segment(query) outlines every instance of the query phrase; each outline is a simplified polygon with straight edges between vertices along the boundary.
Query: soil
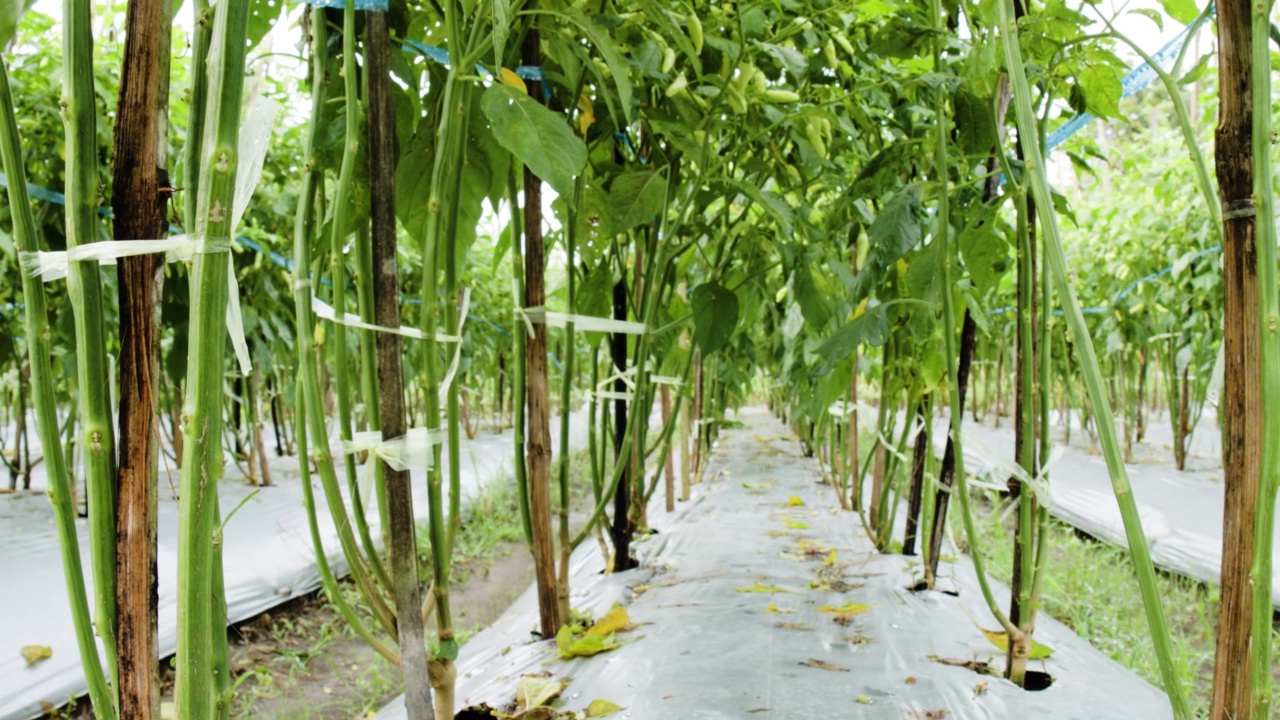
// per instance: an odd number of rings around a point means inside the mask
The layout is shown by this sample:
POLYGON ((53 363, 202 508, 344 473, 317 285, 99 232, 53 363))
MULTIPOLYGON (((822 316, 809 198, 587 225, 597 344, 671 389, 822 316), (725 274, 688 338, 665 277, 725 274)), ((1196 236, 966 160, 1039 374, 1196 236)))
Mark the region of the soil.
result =
MULTIPOLYGON (((259 720, 348 720, 370 716, 402 691, 398 670, 349 630, 338 612, 319 591, 284 603, 263 614, 228 629, 235 699, 231 709, 231 717, 259 720)), ((463 638, 491 624, 534 580, 531 555, 519 544, 506 543, 497 547, 481 566, 468 567, 466 582, 451 588, 452 606, 456 608, 455 623, 463 638)), ((45 715, 43 720, 86 719, 94 717, 86 701, 45 715)), ((164 703, 172 703, 173 674, 170 662, 161 662, 164 703)), ((172 717, 171 704, 161 715, 172 717)))

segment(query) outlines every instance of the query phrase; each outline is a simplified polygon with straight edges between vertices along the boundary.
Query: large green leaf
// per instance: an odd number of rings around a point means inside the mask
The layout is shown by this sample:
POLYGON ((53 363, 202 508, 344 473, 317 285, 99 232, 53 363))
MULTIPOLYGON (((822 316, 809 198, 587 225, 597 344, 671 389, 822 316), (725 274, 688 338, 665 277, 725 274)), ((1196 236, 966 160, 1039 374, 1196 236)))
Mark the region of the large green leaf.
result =
POLYGON ((0 0, 0 48, 7 47, 15 34, 21 17, 32 4, 31 0, 0 0))
POLYGON ((1184 25, 1189 24, 1195 20, 1199 15, 1199 11, 1196 6, 1195 0, 1161 0, 1161 4, 1166 13, 1171 17, 1184 25))
POLYGON ((715 283, 702 283, 691 292, 691 300, 694 326, 693 339, 706 354, 713 353, 726 345, 732 336, 738 323, 739 313, 739 302, 735 293, 715 283))
POLYGON ((652 170, 645 170, 623 174, 614 180, 610 189, 607 202, 607 213, 604 219, 607 227, 606 235, 617 235, 625 232, 636 226, 651 222, 662 211, 665 198, 666 181, 662 174, 652 170))
POLYGON ((866 262, 856 277, 853 300, 857 302, 868 296, 870 292, 879 282, 887 268, 920 242, 922 234, 921 223, 920 188, 913 184, 903 188, 887 203, 868 229, 869 249, 866 262))
POLYGON ((1119 102, 1123 89, 1121 79, 1116 69, 1099 63, 1091 63, 1082 69, 1078 77, 1078 86, 1083 97, 1086 111, 1099 118, 1119 117, 1119 102))
POLYGON ((985 223, 961 233, 957 241, 959 250, 973 284, 980 295, 984 295, 994 288, 1009 266, 1007 244, 989 223, 985 223))
POLYGON ((630 66, 612 40, 609 32, 575 8, 562 13, 555 13, 577 25, 584 35, 600 52, 608 67, 618 91, 618 98, 622 107, 624 116, 629 126, 633 121, 632 100, 633 88, 628 75, 630 66))
POLYGON ((852 355, 859 345, 867 344, 873 346, 883 345, 888 338, 890 329, 884 313, 887 305, 879 305, 854 318, 839 328, 817 348, 816 353, 823 361, 822 374, 829 373, 839 364, 852 355))
POLYGON ((580 173, 587 160, 586 145, 574 133, 565 117, 544 107, 523 91, 500 84, 494 84, 485 91, 481 99, 481 107, 489 119, 495 139, 563 197, 572 197, 575 176, 580 173))

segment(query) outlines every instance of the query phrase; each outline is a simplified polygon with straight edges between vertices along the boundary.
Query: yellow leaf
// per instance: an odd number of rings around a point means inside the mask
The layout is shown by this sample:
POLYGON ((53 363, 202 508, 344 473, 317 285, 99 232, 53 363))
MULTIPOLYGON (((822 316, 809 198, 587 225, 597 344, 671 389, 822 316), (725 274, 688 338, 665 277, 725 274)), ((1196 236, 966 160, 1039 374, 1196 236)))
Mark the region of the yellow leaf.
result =
POLYGON ((624 709, 624 708, 606 700, 600 699, 596 699, 590 703, 586 711, 586 716, 590 718, 605 717, 616 713, 624 709))
POLYGON ((785 519, 785 524, 788 529, 806 529, 809 527, 806 523, 789 519, 785 519))
POLYGON ((774 585, 765 585, 757 580, 751 587, 734 587, 733 590, 737 592, 750 593, 771 593, 790 592, 784 588, 774 585))
POLYGON ((568 647, 560 649, 559 658, 566 659, 577 657, 587 657, 615 649, 621 646, 617 641, 615 634, 611 633, 606 635, 586 635, 574 641, 568 647))
POLYGON ((772 602, 766 606, 766 612, 772 614, 794 614, 795 610, 785 609, 780 609, 776 603, 772 602))
POLYGON ((631 622, 625 609, 620 605, 616 605, 585 632, 587 636, 603 635, 622 630, 630 626, 631 622))
POLYGON ((818 611, 835 615, 855 615, 860 614, 872 609, 873 606, 854 603, 849 603, 842 606, 833 606, 825 604, 818 608, 818 611))
POLYGON ((501 68, 501 80, 503 84, 509 87, 520 90, 521 92, 528 93, 527 87, 524 81, 513 71, 505 67, 501 68))
POLYGON ((856 697, 856 701, 861 704, 872 704, 873 700, 868 696, 864 694, 861 694, 856 697))
POLYGON ((37 645, 28 645, 21 648, 21 655, 26 660, 28 668, 29 667, 52 657, 53 652, 51 648, 47 646, 37 645))
POLYGON ((787 505, 791 507, 801 506, 805 505, 804 501, 797 496, 793 495, 789 497, 787 505))
POLYGON ((587 94, 583 93, 580 97, 578 103, 578 108, 581 114, 579 118, 579 130, 581 135, 586 136, 588 129, 596 120, 592 103, 587 94))
MULTIPOLYGON (((1006 632, 989 630, 980 628, 985 637, 995 646, 1001 650, 1007 652, 1008 650, 1008 636, 1006 632)), ((1032 647, 1029 655, 1029 659, 1036 660, 1045 659, 1051 656, 1053 650, 1049 647, 1037 642, 1033 639, 1031 642, 1032 647)))
POLYGON ((837 551, 833 548, 827 557, 824 561, 824 566, 830 567, 834 565, 836 560, 837 555, 837 551))
POLYGON ((516 690, 516 702, 521 709, 525 710, 542 706, 549 702, 563 691, 568 684, 547 678, 530 676, 523 676, 517 681, 516 690))
POLYGON ((864 314, 868 303, 868 299, 863 299, 853 312, 851 319, 856 319, 864 314))

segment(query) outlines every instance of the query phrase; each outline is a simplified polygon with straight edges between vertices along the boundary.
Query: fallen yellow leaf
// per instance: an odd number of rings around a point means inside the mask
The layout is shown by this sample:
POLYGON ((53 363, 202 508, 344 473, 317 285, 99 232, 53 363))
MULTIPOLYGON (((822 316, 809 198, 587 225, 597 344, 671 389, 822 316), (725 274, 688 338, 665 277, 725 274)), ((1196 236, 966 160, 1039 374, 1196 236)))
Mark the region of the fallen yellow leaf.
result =
POLYGON ((39 645, 28 645, 23 647, 20 652, 29 667, 52 657, 53 652, 51 647, 39 645))
POLYGON ((604 635, 625 629, 630 626, 631 622, 625 609, 620 605, 616 605, 585 632, 587 636, 604 635))

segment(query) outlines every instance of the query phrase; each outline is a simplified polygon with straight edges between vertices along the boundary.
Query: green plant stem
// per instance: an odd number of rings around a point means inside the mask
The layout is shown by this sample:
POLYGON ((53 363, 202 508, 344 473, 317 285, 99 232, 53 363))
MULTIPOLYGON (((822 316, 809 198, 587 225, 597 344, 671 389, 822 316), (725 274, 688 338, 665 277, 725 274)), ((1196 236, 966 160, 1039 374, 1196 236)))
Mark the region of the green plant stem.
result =
MULTIPOLYGON (((332 571, 320 534, 311 479, 310 461, 306 428, 296 434, 297 451, 304 503, 308 511, 308 524, 310 536, 316 557, 316 564, 326 596, 356 635, 395 666, 400 664, 400 657, 370 632, 366 623, 357 614, 348 602, 332 571)), ((296 383, 295 399, 297 411, 301 417, 306 407, 305 390, 302 383, 296 383)), ((313 13, 323 15, 323 8, 314 8, 313 13)))
MULTIPOLYGON (((215 624, 214 576, 217 566, 217 483, 222 474, 223 379, 226 338, 225 315, 228 298, 229 259, 224 252, 196 253, 191 272, 191 329, 184 408, 184 451, 180 489, 177 663, 175 701, 179 717, 212 718, 218 710, 215 662, 226 639, 224 626, 215 624)), ((209 245, 230 241, 234 198, 248 12, 247 0, 227 0, 216 7, 212 43, 221 53, 209 59, 209 93, 203 137, 189 137, 187 142, 201 142, 203 151, 194 235, 209 245)))
MULTIPOLYGON (((971 557, 983 597, 990 611, 1007 633, 1011 643, 1020 631, 1000 609, 990 585, 981 551, 978 544, 965 469, 961 427, 963 420, 963 409, 958 373, 956 338, 957 321, 954 306, 954 290, 951 279, 951 266, 953 254, 950 237, 949 200, 948 196, 949 174, 947 124, 940 119, 945 117, 945 93, 940 87, 935 93, 935 110, 940 120, 936 124, 937 138, 936 169, 939 185, 939 205, 937 217, 938 236, 936 242, 943 242, 941 266, 943 309, 943 330, 950 400, 949 436, 954 448, 955 470, 955 487, 960 503, 962 518, 971 557)), ((943 14, 940 0, 931 0, 932 14, 936 33, 933 45, 935 71, 942 71, 941 38, 943 14)))
MULTIPOLYGON (((379 401, 376 365, 375 331, 363 329, 360 333, 361 369, 361 394, 365 404, 367 429, 374 432, 381 429, 380 413, 373 411, 379 401)), ((356 245, 358 310, 362 322, 374 324, 374 302, 372 246, 368 235, 362 230, 356 245)), ((375 493, 378 504, 380 524, 384 548, 391 548, 387 536, 390 526, 387 496, 386 479, 382 463, 375 463, 374 473, 375 493)))
MULTIPOLYGON (((98 654, 81 561, 70 479, 62 450, 50 358, 52 353, 45 292, 42 281, 24 272, 22 276, 23 308, 23 330, 26 337, 32 399, 36 415, 38 433, 46 450, 44 458, 49 495, 59 538, 63 569, 79 653, 93 707, 98 718, 112 720, 116 717, 115 698, 98 654)), ((9 180, 8 193, 15 244, 19 252, 30 253, 39 251, 38 237, 26 187, 25 170, 7 70, 0 60, 0 161, 9 180)))
MULTIPOLYGON (((527 467, 524 451, 525 440, 526 362, 527 329, 523 317, 513 314, 512 401, 514 460, 513 464, 520 514, 526 545, 531 548, 533 541, 529 502, 527 467)), ((523 237, 522 215, 519 211, 518 192, 516 182, 517 166, 508 175, 508 196, 510 212, 509 233, 511 238, 512 276, 515 295, 512 299, 513 303, 521 303, 524 296, 523 267, 524 263, 519 238, 523 237)))
POLYGON ((1275 228, 1275 204, 1272 171, 1272 62, 1269 44, 1271 0, 1260 0, 1252 5, 1252 60, 1251 87, 1253 108, 1252 143, 1259 309, 1261 346, 1262 418, 1260 473, 1258 488, 1254 554, 1250 577, 1253 594, 1251 671, 1252 675, 1254 718, 1270 718, 1273 682, 1271 663, 1273 546, 1277 493, 1280 488, 1280 326, 1280 290, 1277 286, 1277 238, 1275 228))
MULTIPOLYGON (((295 223, 294 253, 295 281, 294 296, 298 330, 297 334, 298 380, 304 390, 306 402, 298 408, 301 432, 310 432, 314 440, 313 456, 329 511, 352 576, 384 631, 393 637, 397 636, 394 613, 376 584, 352 530, 344 499, 341 495, 330 449, 317 367, 321 359, 321 349, 315 345, 315 319, 311 309, 312 279, 311 237, 314 231, 313 207, 319 193, 320 177, 314 154, 320 99, 313 99, 313 117, 306 146, 307 160, 295 223)), ((323 94, 323 59, 314 59, 313 64, 313 94, 323 94)), ((325 39, 324 17, 317 17, 312 29, 317 43, 325 39)), ((324 45, 317 44, 313 51, 316 56, 323 56, 324 45)))
MULTIPOLYGON (((66 277, 74 314, 78 390, 82 407, 79 441, 85 462, 85 481, 89 515, 91 560, 95 600, 95 628, 103 643, 107 659, 107 671, 113 687, 117 686, 116 625, 116 458, 104 324, 101 273, 96 259, 72 264, 66 277)), ((62 116, 64 120, 66 164, 66 201, 65 220, 67 248, 98 242, 99 222, 97 212, 99 186, 93 58, 92 9, 90 0, 64 0, 62 116)))
MULTIPOLYGON (((1115 433, 1113 419, 1091 335, 1070 282, 1042 154, 1038 143, 1026 142, 1024 146, 1026 165, 1041 227, 1045 234, 1045 250, 1075 345, 1079 350, 1082 372, 1093 409, 1095 424, 1124 523, 1165 688, 1177 720, 1190 720, 1191 714, 1181 677, 1174 660, 1172 644, 1160 598, 1148 546, 1115 433)), ((1012 0, 999 0, 1000 26, 1008 71, 1012 85, 1019 136, 1026 138, 1037 137, 1029 86, 1023 65, 1012 0)))

